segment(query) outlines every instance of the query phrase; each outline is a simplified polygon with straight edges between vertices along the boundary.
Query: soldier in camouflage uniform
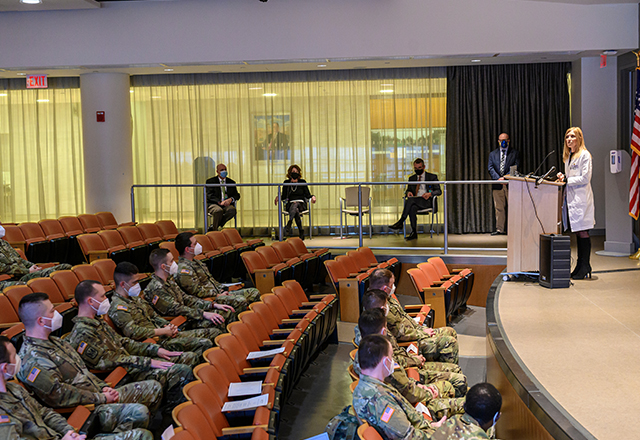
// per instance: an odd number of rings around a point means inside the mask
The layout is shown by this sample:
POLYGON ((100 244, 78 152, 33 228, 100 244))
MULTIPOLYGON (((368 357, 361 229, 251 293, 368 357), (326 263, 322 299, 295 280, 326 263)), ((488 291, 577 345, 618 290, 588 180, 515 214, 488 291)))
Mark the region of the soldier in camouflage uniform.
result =
POLYGON ((172 254, 167 249, 155 249, 150 256, 150 262, 155 271, 150 282, 144 290, 144 297, 161 316, 183 316, 187 318, 189 328, 211 329, 211 341, 219 334, 226 332, 224 324, 225 319, 221 314, 213 312, 214 308, 221 308, 223 312, 233 308, 227 305, 221 305, 194 297, 183 292, 171 276, 171 272, 177 272, 177 264, 173 260, 172 254))
POLYGON ((155 344, 140 342, 118 335, 99 315, 106 314, 109 309, 109 301, 106 296, 104 287, 97 281, 86 280, 79 283, 75 290, 75 298, 78 305, 78 315, 74 319, 74 327, 67 340, 71 346, 75 348, 89 368, 109 371, 121 366, 127 370, 128 376, 135 380, 154 379, 161 383, 165 390, 167 408, 172 408, 185 400, 181 391, 183 386, 195 379, 192 372, 192 367, 200 363, 198 354, 188 352, 170 352, 155 344))
MULTIPOLYGON (((394 372, 386 377, 384 382, 390 385, 400 392, 412 405, 421 402, 439 419, 445 416, 464 413, 464 397, 455 397, 457 391, 448 380, 434 380, 425 385, 413 379, 408 377, 404 367, 395 361, 396 357, 394 353, 394 372)), ((378 334, 385 335, 386 331, 384 314, 380 308, 368 311, 364 311, 359 318, 358 327, 363 337, 372 334, 378 334)), ((355 372, 360 376, 360 368, 356 354, 353 364, 355 372)))
POLYGON ((22 298, 19 307, 20 318, 24 325, 26 334, 19 355, 24 360, 16 377, 47 406, 55 408, 73 407, 80 405, 95 404, 95 412, 101 425, 101 431, 116 433, 127 431, 136 427, 146 427, 149 420, 149 413, 158 409, 162 399, 162 387, 159 382, 152 380, 130 383, 114 389, 89 371, 78 353, 66 342, 49 334, 62 326, 62 318, 55 309, 45 293, 33 293, 22 298))
POLYGON ((360 379, 353 393, 353 407, 357 415, 378 431, 384 438, 391 439, 420 440, 430 440, 433 432, 442 422, 430 422, 420 413, 394 388, 384 382, 385 378, 393 372, 392 348, 387 339, 380 335, 369 335, 363 339, 358 351, 358 355, 362 369, 360 379))
MULTIPOLYGON (((0 336, 0 438, 7 440, 36 439, 43 440, 71 440, 75 433, 74 428, 68 424, 66 419, 55 411, 40 404, 22 386, 6 380, 11 379, 20 368, 21 363, 11 342, 5 336, 0 336)), ((106 440, 153 440, 152 434, 144 428, 146 423, 139 427, 132 424, 133 430, 101 436, 100 438, 106 440)), ((84 438, 76 435, 76 439, 84 438)))
MULTIPOLYGON (((456 397, 462 397, 466 394, 467 388, 467 381, 460 367, 456 364, 445 362, 427 362, 424 356, 416 354, 410 352, 410 347, 404 348, 399 346, 398 342, 387 327, 385 334, 392 345, 394 356, 394 360, 404 368, 412 367, 416 367, 420 375, 422 383, 426 384, 441 380, 445 380, 451 383, 456 391, 456 397)), ((364 310, 369 310, 380 309, 387 313, 387 298, 385 292, 378 290, 369 290, 363 298, 363 304, 364 310)), ((354 328, 356 344, 359 344, 360 337, 358 325, 354 328)))
POLYGON ((395 290, 395 278, 392 272, 386 269, 378 269, 370 276, 370 290, 378 289, 384 291, 387 295, 389 311, 387 317, 387 327, 399 342, 417 341, 419 350, 428 361, 435 361, 448 362, 457 364, 459 348, 457 338, 457 333, 452 327, 444 327, 433 329, 419 324, 406 313, 394 294, 395 290))
POLYGON ((260 300, 260 292, 254 288, 249 288, 231 291, 225 291, 225 287, 213 277, 204 263, 193 258, 202 253, 202 247, 191 232, 182 232, 176 237, 175 246, 180 255, 178 263, 178 273, 176 280, 182 290, 189 294, 202 298, 211 297, 218 303, 232 306, 238 314, 247 309, 249 304, 260 300))
POLYGON ((149 338, 157 338, 157 343, 162 347, 170 351, 187 351, 195 353, 199 356, 214 345, 210 338, 197 336, 202 332, 206 334, 208 330, 199 330, 181 331, 174 325, 157 314, 153 308, 143 299, 139 297, 141 291, 139 283, 135 276, 138 272, 137 267, 130 262, 122 262, 117 265, 114 273, 115 291, 111 299, 108 315, 116 327, 127 337, 137 341, 143 341, 149 338))
MULTIPOLYGON (((68 264, 60 264, 50 268, 42 269, 35 264, 26 260, 22 259, 18 253, 7 241, 0 239, 0 274, 11 275, 11 280, 4 281, 0 281, 0 290, 11 285, 22 284, 34 278, 47 277, 53 272, 59 270, 70 270, 72 266, 68 264)), ((1 235, 4 236, 4 228, 1 229, 1 235)))
POLYGON ((502 401, 499 391, 492 385, 488 383, 481 383, 474 386, 469 390, 465 407, 465 413, 462 415, 456 415, 445 422, 431 437, 435 440, 480 440, 494 438, 494 426, 500 416, 500 412, 502 401))

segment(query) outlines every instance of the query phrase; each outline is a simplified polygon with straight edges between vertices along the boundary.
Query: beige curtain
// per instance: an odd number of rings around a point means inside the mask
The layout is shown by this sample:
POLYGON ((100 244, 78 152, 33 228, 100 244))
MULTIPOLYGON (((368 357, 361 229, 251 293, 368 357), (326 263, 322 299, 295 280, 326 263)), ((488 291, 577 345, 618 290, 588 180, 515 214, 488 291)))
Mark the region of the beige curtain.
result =
POLYGON ((0 199, 0 221, 5 222, 37 221, 47 218, 55 218, 65 215, 77 215, 85 212, 81 108, 79 88, 56 88, 29 90, 12 87, 12 83, 6 80, 0 86, 0 165, 2 172, 2 195, 0 199))
MULTIPOLYGON (((314 183, 372 181, 378 182, 405 181, 412 172, 412 162, 417 157, 424 157, 429 170, 444 178, 444 142, 446 95, 446 80, 443 76, 410 79, 394 79, 218 84, 153 85, 133 86, 131 92, 133 131, 134 182, 138 184, 181 184, 200 183, 214 175, 215 164, 226 163, 230 177, 240 183, 283 183, 288 166, 295 163, 301 167, 303 178, 314 183), (286 138, 279 148, 269 151, 269 137, 275 121, 286 138)), ((136 215, 138 221, 152 221, 170 217, 183 229, 201 223, 202 191, 189 188, 171 189, 136 189, 136 215)), ((278 224, 278 211, 274 203, 277 187, 239 188, 241 199, 238 204, 238 227, 253 228, 253 233, 264 233, 278 224)), ((314 186, 309 189, 319 200, 313 207, 313 223, 322 233, 337 232, 334 227, 340 224, 339 198, 344 196, 344 186, 314 186)), ((396 221, 401 211, 403 187, 385 185, 372 188, 373 225, 387 225, 396 221)))

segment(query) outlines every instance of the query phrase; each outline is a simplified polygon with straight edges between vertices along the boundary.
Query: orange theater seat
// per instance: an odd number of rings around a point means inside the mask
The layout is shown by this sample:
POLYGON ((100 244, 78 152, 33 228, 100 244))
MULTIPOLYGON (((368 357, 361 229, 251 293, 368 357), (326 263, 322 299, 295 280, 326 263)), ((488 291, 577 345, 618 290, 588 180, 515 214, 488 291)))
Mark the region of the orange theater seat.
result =
POLYGON ((50 251, 51 245, 44 232, 38 223, 29 222, 19 224, 19 227, 25 238, 26 245, 26 249, 25 253, 28 260, 37 263, 41 263, 50 262, 50 251))
POLYGON ((119 227, 130 226, 134 226, 137 222, 132 222, 118 223, 116 220, 114 215, 110 212, 99 212, 95 214, 99 222, 102 229, 116 229, 119 227))
POLYGON ((85 233, 95 233, 102 230, 98 217, 94 214, 82 214, 77 217, 85 233))

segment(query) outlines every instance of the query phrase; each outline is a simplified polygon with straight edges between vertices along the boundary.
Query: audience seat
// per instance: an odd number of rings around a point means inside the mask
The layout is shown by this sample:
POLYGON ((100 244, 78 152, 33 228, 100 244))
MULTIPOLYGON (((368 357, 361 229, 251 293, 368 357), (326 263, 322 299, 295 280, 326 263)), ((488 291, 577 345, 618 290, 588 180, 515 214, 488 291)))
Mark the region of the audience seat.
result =
POLYGON ((291 237, 286 240, 292 246, 299 256, 311 253, 315 254, 319 260, 318 267, 314 284, 324 284, 327 274, 326 268, 323 262, 332 258, 328 248, 323 248, 312 251, 308 250, 303 240, 297 237, 291 237))
POLYGON ((114 289, 109 283, 106 284, 102 283, 100 274, 97 269, 93 264, 84 264, 72 266, 72 270, 75 274, 80 282, 87 280, 97 281, 101 283, 107 292, 114 289))
POLYGON ((280 285, 284 281, 293 279, 294 269, 295 265, 301 264, 300 260, 297 258, 282 262, 275 250, 275 249, 270 246, 263 246, 256 248, 255 252, 257 252, 269 268, 273 268, 277 266, 280 269, 274 272, 275 281, 275 285, 280 285))
POLYGON ((108 248, 102 239, 98 234, 84 234, 77 236, 77 239, 83 254, 86 262, 90 263, 96 259, 104 258, 108 258, 110 253, 108 248))
POLYGON ((114 215, 110 212, 99 212, 95 214, 97 218, 101 228, 107 230, 117 229, 118 227, 131 226, 135 226, 137 222, 132 222, 118 223, 116 220, 114 215))
POLYGON ((57 304, 62 303, 68 301, 68 300, 63 294, 58 287, 56 283, 52 278, 48 277, 41 277, 32 279, 27 282, 27 286, 29 286, 33 292, 43 292, 47 294, 53 304, 57 304))
MULTIPOLYGON (((109 259, 103 259, 101 260, 96 260, 90 264, 96 269, 96 270, 100 277, 97 281, 100 281, 104 285, 111 285, 115 289, 114 275, 116 264, 113 260, 109 259)), ((143 276, 145 274, 138 274, 143 276)))
POLYGON ((282 261, 290 260, 293 258, 299 258, 302 262, 302 267, 298 266, 294 269, 294 277, 304 288, 311 288, 316 278, 320 260, 315 254, 311 253, 300 255, 298 253, 290 243, 285 241, 286 242, 275 242, 271 245, 279 256, 282 261), (304 273, 300 274, 298 268, 302 268, 304 273))
MULTIPOLYGON (((397 283, 401 274, 401 263, 394 257, 393 257, 385 261, 388 265, 388 269, 393 273, 397 283)), ((367 247, 361 247, 356 249, 363 254, 367 259, 371 267, 375 267, 378 263, 377 259, 371 249, 367 247)))
POLYGON ((15 348, 17 352, 19 352, 22 344, 25 333, 25 329, 23 323, 19 323, 6 329, 0 334, 6 337, 11 341, 15 348))
POLYGON ((75 293, 75 288, 80 281, 72 270, 59 270, 61 271, 56 271, 51 274, 50 277, 56 284, 59 290, 67 301, 76 300, 74 299, 75 293))
POLYGON ((158 228, 164 240, 174 240, 180 232, 172 220, 162 220, 154 222, 158 228))
POLYGON ((336 260, 329 260, 324 263, 335 290, 340 302, 340 312, 341 320, 347 322, 357 322, 359 317, 360 301, 368 286, 368 274, 360 274, 354 277, 350 277, 346 268, 336 260))
POLYGON ((265 246, 263 240, 257 239, 243 240, 237 229, 233 228, 227 228, 222 230, 222 232, 225 236, 231 245, 246 243, 254 249, 260 246, 265 246))
POLYGON ((145 242, 145 240, 138 228, 134 226, 124 226, 117 229, 120 234, 127 248, 131 250, 132 256, 136 261, 130 261, 137 266, 139 271, 141 272, 150 271, 150 266, 148 260, 149 255, 151 251, 151 246, 145 242))
POLYGON ((77 217, 85 233, 96 233, 102 229, 102 228, 97 216, 94 214, 81 214, 77 217))
POLYGON ((357 434, 360 440, 384 440, 382 436, 376 431, 376 429, 371 426, 366 422, 364 422, 357 428, 357 434))
POLYGON ((13 285, 5 288, 2 293, 8 298, 13 308, 17 314, 19 306, 19 303, 22 298, 27 295, 33 293, 33 291, 30 286, 24 285, 13 285))
POLYGON ((221 281, 223 277, 223 272, 225 269, 225 262, 226 258, 221 251, 217 250, 211 241, 209 237, 203 234, 195 234, 196 241, 202 246, 202 255, 207 259, 206 263, 212 276, 218 281, 221 281))
POLYGON ((232 277, 236 275, 236 269, 238 265, 240 252, 232 246, 229 245, 224 235, 221 231, 211 231, 206 233, 206 234, 214 248, 220 251, 224 257, 224 267, 221 279, 222 282, 230 282, 232 277))
POLYGON ((427 262, 417 264, 417 268, 426 274, 430 282, 434 286, 439 286, 445 283, 450 286, 450 292, 451 290, 450 298, 447 300, 445 295, 445 301, 447 309, 447 317, 450 317, 457 309, 457 307, 460 302, 463 295, 463 280, 459 277, 451 278, 447 280, 443 280, 433 264, 427 262))
MULTIPOLYGON (((71 238, 66 235, 59 221, 55 219, 47 219, 43 220, 40 220, 39 224, 41 228, 50 244, 50 257, 52 260, 66 263, 72 259, 71 250, 71 246, 72 242, 71 238)), ((79 256, 76 248, 76 258, 79 256)), ((75 246, 77 247, 77 244, 74 239, 75 246)))
POLYGON ((417 292, 419 297, 422 298, 424 303, 429 305, 433 309, 435 314, 434 323, 434 327, 442 327, 446 326, 447 318, 447 303, 450 299, 452 285, 448 282, 440 286, 434 286, 429 278, 422 270, 416 268, 414 269, 409 269, 408 273, 417 292))
POLYGON ((141 233, 144 238, 145 243, 151 246, 152 250, 158 247, 159 243, 163 241, 163 235, 160 230, 155 224, 151 223, 139 223, 136 227, 141 233))
MULTIPOLYGON (((101 238, 108 250, 108 257, 116 262, 116 264, 124 261, 131 262, 133 258, 131 249, 127 247, 120 233, 116 230, 100 230, 97 235, 101 238)), ((144 248, 140 250, 144 252, 144 248)))
POLYGON ((440 275, 441 279, 449 279, 456 276, 460 276, 464 281, 464 292, 462 296, 460 304, 458 307, 463 310, 466 309, 466 304, 472 292, 474 281, 474 274, 470 268, 456 268, 449 270, 447 266, 440 257, 433 257, 428 259, 429 263, 433 264, 440 275))
POLYGON ((19 227, 25 239, 26 245, 25 253, 28 261, 36 263, 43 263, 50 262, 51 251, 51 243, 46 237, 46 235, 38 223, 32 222, 19 223, 19 227))
MULTIPOLYGON (((236 365, 227 354, 224 350, 219 347, 214 347, 207 350, 203 355, 206 361, 217 368, 220 374, 223 374, 229 382, 240 382, 254 380, 258 380, 254 377, 250 377, 238 372, 236 365)), ((282 381, 284 377, 278 369, 272 368, 267 370, 260 380, 263 380, 263 385, 271 385, 278 391, 282 391, 282 381)), ((196 367, 193 374, 199 379, 206 383, 206 378, 199 376, 201 370, 196 367)), ((202 371, 203 375, 206 372, 202 371)))
POLYGON ((20 323, 20 320, 17 311, 13 306, 11 302, 8 297, 3 294, 0 294, 0 329, 6 329, 11 327, 20 323))
POLYGON ((20 228, 16 225, 2 224, 5 230, 5 236, 1 238, 8 242, 13 248, 21 250, 24 254, 26 251, 26 239, 20 228))
POLYGON ((84 229, 77 217, 71 216, 65 216, 57 218, 58 220, 64 230, 66 235, 70 237, 79 235, 84 233, 84 229))
POLYGON ((253 284, 262 294, 269 292, 275 286, 276 274, 279 271, 287 267, 283 262, 273 267, 269 267, 262 257, 255 251, 249 251, 241 254, 242 259, 253 284))

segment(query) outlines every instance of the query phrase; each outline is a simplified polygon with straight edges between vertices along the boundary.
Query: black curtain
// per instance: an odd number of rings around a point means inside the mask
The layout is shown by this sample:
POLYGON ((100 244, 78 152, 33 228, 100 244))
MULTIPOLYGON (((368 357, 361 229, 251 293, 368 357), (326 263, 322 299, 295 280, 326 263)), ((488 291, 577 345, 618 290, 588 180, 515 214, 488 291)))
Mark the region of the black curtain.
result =
MULTIPOLYGON (((525 174, 533 171, 550 151, 557 150, 545 162, 541 169, 542 174, 554 165, 561 171, 564 132, 570 127, 570 105, 568 79, 570 63, 447 67, 447 125, 446 144, 447 180, 487 180, 491 178, 488 172, 488 157, 490 152, 498 147, 498 136, 504 132, 510 135, 511 142, 510 146, 518 150, 520 155, 519 172, 525 174)), ((451 185, 448 190, 449 231, 453 233, 488 233, 495 229, 495 221, 491 185, 451 185)))

